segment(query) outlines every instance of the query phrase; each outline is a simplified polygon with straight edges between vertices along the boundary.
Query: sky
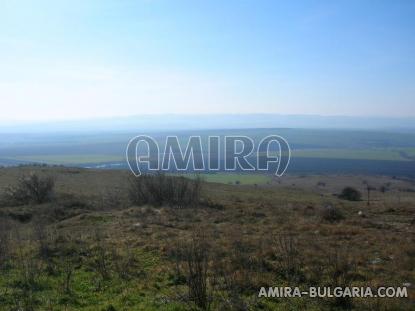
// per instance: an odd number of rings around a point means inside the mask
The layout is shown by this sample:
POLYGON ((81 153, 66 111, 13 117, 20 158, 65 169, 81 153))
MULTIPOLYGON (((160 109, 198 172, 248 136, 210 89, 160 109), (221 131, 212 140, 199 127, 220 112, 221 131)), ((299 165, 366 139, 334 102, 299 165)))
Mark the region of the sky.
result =
POLYGON ((266 1, 220 0, 201 1, 147 0, 49 0, 0 0, 0 122, 19 120, 63 120, 148 114, 243 114, 258 113, 411 117, 415 117, 415 1, 407 0, 266 1))

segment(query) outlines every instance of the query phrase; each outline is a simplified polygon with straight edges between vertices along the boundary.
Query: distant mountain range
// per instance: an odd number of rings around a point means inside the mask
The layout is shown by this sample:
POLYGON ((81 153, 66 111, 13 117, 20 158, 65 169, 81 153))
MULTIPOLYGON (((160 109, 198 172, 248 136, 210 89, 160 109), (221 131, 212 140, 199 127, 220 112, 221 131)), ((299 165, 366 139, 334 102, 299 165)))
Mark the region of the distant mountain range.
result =
POLYGON ((254 128, 301 128, 328 129, 332 128, 341 129, 357 129, 380 130, 411 132, 415 132, 415 117, 399 118, 377 117, 326 116, 314 115, 290 115, 268 114, 223 114, 201 115, 187 115, 161 114, 159 115, 139 115, 124 117, 105 118, 65 121, 33 122, 17 122, 4 124, 0 124, 0 132, 5 133, 14 133, 27 132, 31 133, 42 132, 66 132, 103 131, 153 131, 176 130, 211 129, 254 128))

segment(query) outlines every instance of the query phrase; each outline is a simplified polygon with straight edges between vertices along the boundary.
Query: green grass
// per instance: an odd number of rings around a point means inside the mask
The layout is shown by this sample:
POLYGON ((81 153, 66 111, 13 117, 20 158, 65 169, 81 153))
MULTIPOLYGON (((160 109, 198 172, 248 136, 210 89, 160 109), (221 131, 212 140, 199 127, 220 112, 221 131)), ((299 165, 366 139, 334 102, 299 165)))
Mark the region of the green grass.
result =
POLYGON ((122 156, 112 155, 87 154, 86 154, 76 154, 72 155, 36 155, 18 156, 8 159, 15 160, 26 161, 33 162, 51 164, 77 164, 98 163, 118 161, 122 161, 124 159, 122 156))
MULTIPOLYGON (((403 161, 407 161, 409 160, 401 156, 400 151, 407 150, 405 149, 396 150, 390 149, 307 149, 305 150, 292 150, 292 157, 311 158, 318 158, 341 159, 370 160, 380 160, 403 161)), ((411 154, 409 153, 414 150, 408 150, 407 153, 411 154)))
MULTIPOLYGON (((306 158, 322 158, 333 159, 356 160, 378 160, 401 161, 412 161, 411 157, 415 157, 415 148, 395 148, 391 149, 381 148, 333 148, 316 148, 312 149, 292 149, 291 157, 306 158)), ((73 165, 96 164, 110 162, 120 162, 124 160, 123 155, 113 154, 85 154, 79 153, 77 154, 31 155, 23 155, 4 158, 10 160, 15 160, 56 165, 60 164, 65 165, 73 165)), ((233 181, 229 174, 226 178, 222 177, 214 177, 208 176, 208 179, 214 182, 223 182, 227 183, 233 181)), ((256 183, 260 183, 264 180, 260 178, 260 181, 245 181, 249 184, 256 183)))
POLYGON ((84 262, 82 267, 74 270, 69 293, 63 291, 63 276, 58 273, 52 274, 44 273, 45 266, 37 259, 37 266, 42 270, 36 272, 35 284, 29 292, 24 291, 22 270, 15 266, 4 269, 0 275, 0 310, 13 310, 17 303, 24 304, 31 300, 36 309, 47 310, 49 305, 53 306, 53 310, 82 310, 86 311, 101 310, 107 310, 111 306, 118 310, 186 310, 185 305, 174 302, 169 304, 163 303, 163 298, 172 296, 171 288, 167 285, 169 281, 166 275, 162 275, 157 268, 161 264, 157 254, 139 250, 135 252, 143 272, 141 276, 129 280, 121 279, 115 273, 110 274, 110 279, 104 280, 89 268, 88 264, 84 262), (162 288, 156 294, 155 287, 162 288))
POLYGON ((400 152, 401 152, 401 151, 405 153, 407 155, 411 157, 415 157, 415 148, 401 148, 397 150, 400 152))

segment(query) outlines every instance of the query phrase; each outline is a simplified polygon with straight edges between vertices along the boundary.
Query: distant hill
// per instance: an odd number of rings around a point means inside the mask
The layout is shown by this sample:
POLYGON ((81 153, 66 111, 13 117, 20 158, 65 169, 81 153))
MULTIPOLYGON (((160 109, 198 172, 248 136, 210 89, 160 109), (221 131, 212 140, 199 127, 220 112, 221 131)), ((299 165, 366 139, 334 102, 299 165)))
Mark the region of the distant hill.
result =
POLYGON ((140 115, 124 117, 104 118, 64 121, 32 122, 11 122, 0 124, 0 133, 19 133, 50 132, 63 131, 67 132, 92 131, 135 131, 137 130, 144 131, 208 129, 257 128, 308 128, 325 129, 329 128, 346 129, 369 129, 410 132, 415 132, 415 117, 401 118, 374 117, 329 116, 309 115, 252 114, 181 115, 165 114, 159 115, 140 115))

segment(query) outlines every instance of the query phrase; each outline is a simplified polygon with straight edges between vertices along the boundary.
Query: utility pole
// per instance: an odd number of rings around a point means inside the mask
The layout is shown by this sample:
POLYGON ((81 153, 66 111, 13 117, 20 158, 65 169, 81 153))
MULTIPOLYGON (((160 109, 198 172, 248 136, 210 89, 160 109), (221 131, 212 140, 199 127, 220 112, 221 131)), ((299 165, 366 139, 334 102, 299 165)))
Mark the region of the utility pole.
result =
POLYGON ((371 191, 376 189, 377 188, 371 187, 367 182, 366 186, 367 192, 367 204, 369 207, 370 203, 370 193, 371 191))

